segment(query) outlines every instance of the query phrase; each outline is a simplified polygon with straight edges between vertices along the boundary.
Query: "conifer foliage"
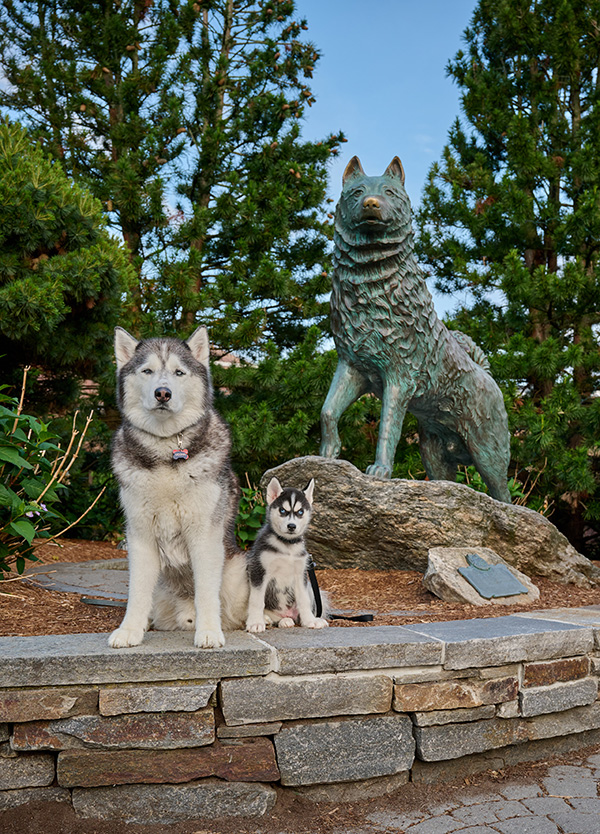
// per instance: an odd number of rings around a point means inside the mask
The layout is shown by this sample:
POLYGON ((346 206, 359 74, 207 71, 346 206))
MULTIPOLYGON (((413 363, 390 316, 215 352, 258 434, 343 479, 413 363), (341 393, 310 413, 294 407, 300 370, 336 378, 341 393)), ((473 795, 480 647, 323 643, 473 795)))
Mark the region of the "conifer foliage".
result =
POLYGON ((491 355, 492 370, 504 389, 514 437, 513 453, 517 476, 531 488, 530 506, 547 512, 578 548, 593 552, 595 531, 600 530, 600 497, 597 460, 600 453, 600 332, 600 191, 600 2, 579 0, 480 0, 464 36, 466 46, 446 68, 461 89, 464 118, 453 125, 442 160, 431 168, 418 220, 420 257, 429 264, 441 292, 462 292, 466 302, 455 318, 456 325, 469 334, 491 355))
POLYGON ((326 312, 329 224, 326 201, 326 166, 343 139, 341 133, 317 142, 302 141, 299 126, 304 112, 314 101, 309 84, 319 52, 305 38, 306 22, 296 18, 292 0, 257 2, 244 0, 8 0, 0 8, 0 68, 9 83, 0 87, 0 105, 5 112, 18 113, 73 177, 83 179, 104 205, 128 247, 138 278, 129 301, 129 324, 140 336, 160 332, 189 334, 194 324, 207 323, 216 348, 242 350, 258 359, 270 340, 280 348, 294 347, 312 323, 324 324, 326 312))
POLYGON ((78 395, 76 379, 97 379, 110 364, 112 328, 117 321, 123 293, 132 277, 127 255, 122 246, 110 236, 105 227, 102 207, 85 188, 70 181, 59 164, 53 162, 18 124, 0 123, 0 349, 4 383, 18 383, 23 365, 33 365, 44 374, 46 394, 55 403, 78 395))

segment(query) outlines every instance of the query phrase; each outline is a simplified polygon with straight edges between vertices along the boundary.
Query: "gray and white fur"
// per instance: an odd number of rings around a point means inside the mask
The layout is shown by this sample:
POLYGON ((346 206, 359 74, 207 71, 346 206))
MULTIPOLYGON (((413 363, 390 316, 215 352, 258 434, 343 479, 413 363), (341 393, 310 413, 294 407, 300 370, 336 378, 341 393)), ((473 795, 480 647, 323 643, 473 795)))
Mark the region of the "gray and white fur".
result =
POLYGON ((247 631, 254 633, 264 632, 267 624, 276 624, 280 627, 292 627, 297 624, 311 628, 327 627, 328 623, 324 617, 317 617, 315 601, 307 576, 307 570, 310 557, 306 549, 304 535, 311 519, 314 484, 314 479, 302 490, 291 488, 283 489, 277 478, 272 478, 267 487, 267 507, 266 520, 247 556, 247 569, 250 588, 246 624, 247 631))
POLYGON ((238 483, 230 465, 230 437, 228 428, 214 408, 209 365, 209 343, 206 328, 199 327, 186 342, 171 338, 156 338, 139 341, 118 326, 115 331, 115 351, 117 366, 118 401, 123 421, 113 440, 112 464, 119 483, 121 500, 125 512, 130 576, 127 609, 121 625, 109 636, 109 645, 116 648, 139 645, 152 617, 157 628, 169 623, 195 629, 194 645, 203 648, 222 646, 225 642, 222 628, 220 594, 226 556, 243 571, 244 558, 235 545, 234 526, 239 497, 238 483))

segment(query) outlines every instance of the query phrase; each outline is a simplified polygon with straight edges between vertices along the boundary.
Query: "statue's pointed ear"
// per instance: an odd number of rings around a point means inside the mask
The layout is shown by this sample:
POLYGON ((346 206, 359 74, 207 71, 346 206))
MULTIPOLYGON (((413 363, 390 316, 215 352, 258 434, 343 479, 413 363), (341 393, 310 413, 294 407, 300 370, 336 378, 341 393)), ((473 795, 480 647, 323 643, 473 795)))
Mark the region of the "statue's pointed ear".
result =
POLYGON ((405 174, 403 166, 398 156, 395 156, 392 161, 387 168, 384 175, 387 176, 396 177, 400 178, 403 185, 405 182, 405 174))
POLYGON ((133 356, 139 341, 136 339, 123 328, 116 326, 114 333, 114 347, 117 367, 120 370, 133 356))
POLYGON ((344 172, 342 180, 343 184, 351 177, 359 175, 364 175, 364 171, 362 167, 361 163, 358 157, 354 156, 349 162, 344 172))

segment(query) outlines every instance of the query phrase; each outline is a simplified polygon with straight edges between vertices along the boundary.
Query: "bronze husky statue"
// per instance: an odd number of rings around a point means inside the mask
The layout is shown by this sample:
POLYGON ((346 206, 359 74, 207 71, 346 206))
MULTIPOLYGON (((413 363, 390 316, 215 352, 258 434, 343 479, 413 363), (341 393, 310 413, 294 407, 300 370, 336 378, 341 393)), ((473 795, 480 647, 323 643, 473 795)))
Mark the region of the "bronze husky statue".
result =
POLYGON ((431 296, 414 255, 410 202, 404 186, 404 169, 396 156, 381 177, 366 177, 358 158, 353 156, 344 173, 342 193, 335 212, 334 263, 331 300, 331 323, 338 355, 338 365, 321 413, 321 456, 338 457, 341 448, 337 424, 342 413, 363 394, 371 392, 383 400, 375 463, 366 472, 380 478, 390 478, 406 410, 418 419, 420 452, 428 479, 455 480, 458 464, 475 465, 493 497, 510 504, 506 475, 511 451, 506 412, 502 394, 492 377, 484 354, 466 334, 449 331, 436 315, 431 296))

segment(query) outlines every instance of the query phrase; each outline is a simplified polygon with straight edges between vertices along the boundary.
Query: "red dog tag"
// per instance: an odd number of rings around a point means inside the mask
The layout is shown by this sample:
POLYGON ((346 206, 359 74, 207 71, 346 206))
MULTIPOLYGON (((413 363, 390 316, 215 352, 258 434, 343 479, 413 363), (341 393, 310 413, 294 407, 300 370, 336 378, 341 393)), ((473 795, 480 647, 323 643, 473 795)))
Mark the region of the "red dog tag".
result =
POLYGON ((173 460, 186 460, 189 458, 188 449, 182 449, 178 448, 173 450, 173 460))

